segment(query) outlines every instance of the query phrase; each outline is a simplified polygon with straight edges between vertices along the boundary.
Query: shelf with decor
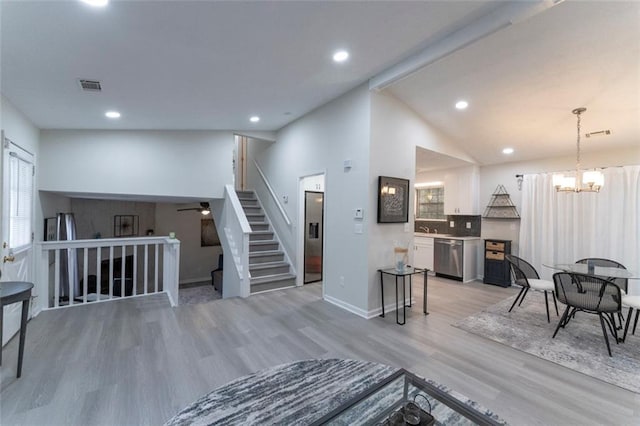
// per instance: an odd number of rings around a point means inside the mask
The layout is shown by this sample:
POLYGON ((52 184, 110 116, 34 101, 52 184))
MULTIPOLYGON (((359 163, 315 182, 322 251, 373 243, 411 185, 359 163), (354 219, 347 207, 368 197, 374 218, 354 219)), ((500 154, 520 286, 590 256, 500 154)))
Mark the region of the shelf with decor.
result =
POLYGON ((519 214, 508 193, 503 185, 498 185, 492 196, 492 197, 484 212, 483 217, 485 219, 518 220, 520 218, 519 214))

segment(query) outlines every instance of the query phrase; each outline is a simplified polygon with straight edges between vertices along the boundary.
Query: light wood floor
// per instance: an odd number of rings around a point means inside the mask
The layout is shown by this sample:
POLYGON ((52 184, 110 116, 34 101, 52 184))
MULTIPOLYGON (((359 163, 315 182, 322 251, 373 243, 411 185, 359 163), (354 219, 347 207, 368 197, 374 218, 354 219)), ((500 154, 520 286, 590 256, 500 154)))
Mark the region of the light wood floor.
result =
MULTIPOLYGON (((492 409, 513 425, 584 425, 589 424, 640 425, 640 396, 557 365, 457 329, 450 324, 516 293, 516 289, 506 289, 477 283, 464 285, 446 280, 431 279, 429 290, 430 316, 422 316, 420 304, 412 309, 405 326, 395 325, 395 315, 365 320, 321 300, 321 286, 317 284, 239 299, 219 300, 210 303, 171 308, 163 295, 43 312, 29 323, 23 377, 15 380, 17 338, 5 347, 1 378, 0 424, 4 425, 23 424, 48 425, 117 425, 162 424, 182 408, 209 391, 233 379, 264 368, 301 359, 334 357, 369 360, 401 367, 445 384, 492 409)), ((414 298, 421 300, 421 287, 416 279, 414 298)))

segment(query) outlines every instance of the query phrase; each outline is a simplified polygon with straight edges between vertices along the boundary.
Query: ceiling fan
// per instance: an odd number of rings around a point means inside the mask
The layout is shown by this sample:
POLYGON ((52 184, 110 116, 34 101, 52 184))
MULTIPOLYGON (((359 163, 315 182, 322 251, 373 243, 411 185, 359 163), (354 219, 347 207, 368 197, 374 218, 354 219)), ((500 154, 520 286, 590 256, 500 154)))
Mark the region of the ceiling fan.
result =
POLYGON ((210 214, 210 206, 208 202, 200 202, 200 207, 185 208, 181 209, 177 209, 177 211, 199 211, 202 215, 206 215, 210 214))

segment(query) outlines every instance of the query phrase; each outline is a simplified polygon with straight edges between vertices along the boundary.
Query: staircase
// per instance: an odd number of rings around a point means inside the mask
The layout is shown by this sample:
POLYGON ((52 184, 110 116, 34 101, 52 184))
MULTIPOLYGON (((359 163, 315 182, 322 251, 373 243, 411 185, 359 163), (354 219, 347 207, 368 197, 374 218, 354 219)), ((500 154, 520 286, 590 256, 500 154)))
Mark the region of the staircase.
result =
POLYGON ((283 252, 280 248, 280 244, 275 234, 271 229, 270 222, 253 191, 236 191, 239 199, 252 230, 249 241, 249 258, 250 290, 251 294, 269 290, 295 286, 295 275, 291 273, 291 267, 283 252))

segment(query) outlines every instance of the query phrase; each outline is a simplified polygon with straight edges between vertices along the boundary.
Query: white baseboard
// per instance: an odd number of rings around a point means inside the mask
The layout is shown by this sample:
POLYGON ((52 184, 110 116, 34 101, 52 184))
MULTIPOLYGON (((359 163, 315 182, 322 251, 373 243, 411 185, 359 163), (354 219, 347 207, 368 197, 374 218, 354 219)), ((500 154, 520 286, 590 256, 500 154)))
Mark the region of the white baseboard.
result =
MULTIPOLYGON (((324 300, 350 312, 355 314, 363 318, 368 319, 374 318, 380 316, 382 312, 382 308, 376 308, 372 310, 367 311, 330 296, 324 294, 324 300)), ((395 302, 385 305, 385 315, 396 310, 396 306, 395 302)), ((408 304, 410 299, 406 297, 405 304, 408 304)), ((415 297, 412 301, 412 305, 416 304, 415 303, 415 297)), ((399 308, 403 307, 399 303, 399 308)))
POLYGON ((326 301, 335 305, 341 308, 357 315, 364 318, 369 319, 367 311, 330 296, 324 295, 323 297, 326 301))
MULTIPOLYGON (((372 310, 368 311, 367 319, 369 319, 380 316, 382 313, 382 308, 380 307, 372 310)), ((394 312, 396 309, 396 305, 395 301, 385 305, 385 315, 394 312)), ((411 302, 412 308, 416 303, 415 298, 411 298, 411 302)), ((405 298, 405 304, 409 304, 410 300, 409 298, 405 298)), ((398 309, 402 309, 402 304, 399 303, 398 309)))
POLYGON ((197 278, 196 278, 181 280, 179 281, 179 285, 201 282, 206 281, 210 282, 211 280, 211 276, 207 276, 209 277, 197 278))

